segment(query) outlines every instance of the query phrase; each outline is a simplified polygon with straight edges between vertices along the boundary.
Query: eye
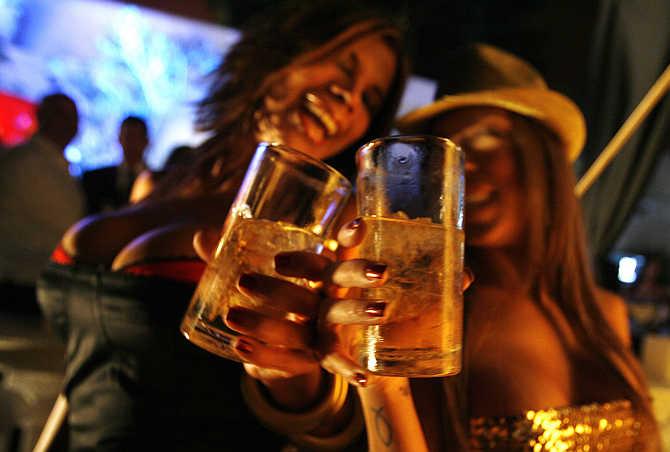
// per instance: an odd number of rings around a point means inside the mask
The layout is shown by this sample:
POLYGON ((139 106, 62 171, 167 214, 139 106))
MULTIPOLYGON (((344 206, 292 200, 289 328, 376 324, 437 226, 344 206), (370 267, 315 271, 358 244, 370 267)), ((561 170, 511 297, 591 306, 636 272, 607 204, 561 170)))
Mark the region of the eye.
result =
POLYGON ((492 152, 506 145, 507 141, 506 138, 495 131, 486 130, 471 137, 467 140, 467 147, 473 151, 484 152, 492 152))
POLYGON ((339 60, 337 64, 338 68, 345 74, 349 81, 353 82, 357 72, 359 64, 359 60, 357 54, 352 52, 347 55, 342 59, 339 60))

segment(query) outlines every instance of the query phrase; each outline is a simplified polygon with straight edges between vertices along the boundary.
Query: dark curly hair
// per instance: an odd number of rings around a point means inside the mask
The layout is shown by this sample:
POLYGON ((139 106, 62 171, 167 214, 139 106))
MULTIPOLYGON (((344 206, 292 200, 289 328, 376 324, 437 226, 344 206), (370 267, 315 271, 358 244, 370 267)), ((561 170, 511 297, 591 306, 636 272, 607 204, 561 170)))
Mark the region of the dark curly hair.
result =
POLYGON ((348 149, 326 161, 349 176, 353 176, 354 164, 353 151, 366 141, 388 133, 403 91, 408 72, 404 36, 406 29, 403 16, 390 16, 380 8, 353 0, 317 0, 313 1, 286 1, 272 6, 253 18, 243 27, 240 40, 226 54, 221 64, 211 76, 212 80, 208 96, 199 104, 197 115, 198 129, 214 133, 199 149, 200 158, 188 172, 177 179, 168 177, 165 184, 157 190, 157 194, 178 194, 219 190, 229 183, 236 188, 242 178, 254 150, 234 147, 235 140, 253 133, 253 115, 260 105, 265 94, 260 88, 269 76, 289 66, 296 58, 320 47, 354 25, 366 22, 372 24, 367 32, 383 30, 382 35, 398 57, 397 69, 391 87, 382 107, 372 121, 366 135, 348 149))

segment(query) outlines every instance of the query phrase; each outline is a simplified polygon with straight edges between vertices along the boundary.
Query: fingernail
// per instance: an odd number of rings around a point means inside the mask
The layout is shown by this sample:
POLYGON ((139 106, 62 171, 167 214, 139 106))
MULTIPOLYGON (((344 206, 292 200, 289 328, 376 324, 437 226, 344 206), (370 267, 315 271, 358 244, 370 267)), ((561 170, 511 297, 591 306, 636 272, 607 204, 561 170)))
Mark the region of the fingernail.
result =
POLYGON ((365 275, 367 279, 373 281, 382 279, 387 266, 386 264, 378 263, 371 263, 366 266, 365 271, 365 275))
POLYGON ((383 317, 386 306, 386 302, 380 301, 377 302, 369 303, 366 307, 364 312, 372 317, 383 317))
POLYGON ((355 365, 355 364, 339 355, 330 353, 321 360, 321 364, 323 368, 334 374, 339 374, 352 384, 364 387, 368 381, 366 374, 360 367, 355 365))
POLYGON ((257 287, 258 283, 257 279, 252 275, 248 274, 244 274, 240 276, 238 284, 241 287, 246 289, 253 290, 257 287))
POLYGON ((275 268, 282 268, 289 267, 291 263, 291 259, 290 256, 283 254, 277 254, 279 255, 275 255, 274 260, 275 264, 275 268))
POLYGON ((235 350, 240 353, 243 354, 248 354, 252 353, 253 349, 252 345, 248 342, 242 338, 238 338, 235 345, 235 350))
POLYGON ((360 227, 362 223, 362 219, 360 218, 356 218, 349 223, 348 228, 351 229, 356 229, 360 227))
POLYGON ((360 373, 356 373, 353 375, 353 379, 358 386, 365 387, 367 384, 367 378, 364 374, 360 373))

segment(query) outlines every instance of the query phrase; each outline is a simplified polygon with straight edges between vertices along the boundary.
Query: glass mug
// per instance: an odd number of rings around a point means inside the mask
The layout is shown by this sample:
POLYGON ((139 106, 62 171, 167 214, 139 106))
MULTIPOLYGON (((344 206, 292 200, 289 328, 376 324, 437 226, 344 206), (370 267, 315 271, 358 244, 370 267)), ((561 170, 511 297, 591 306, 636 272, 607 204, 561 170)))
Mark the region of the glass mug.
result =
POLYGON ((349 256, 388 264, 388 280, 378 288, 354 290, 353 298, 387 301, 384 325, 354 325, 343 327, 349 356, 356 362, 373 373, 392 376, 429 377, 457 374, 461 369, 462 325, 462 282, 464 245, 463 216, 464 190, 464 154, 459 147, 447 139, 429 136, 394 136, 371 141, 358 150, 357 207, 366 229, 364 241, 350 252, 349 256))
MULTIPOLYGON (((258 273, 290 281, 309 288, 309 280, 280 276, 274 270, 274 255, 286 251, 322 252, 332 230, 352 191, 350 182, 336 170, 317 159, 282 145, 261 143, 258 147, 225 222, 218 246, 197 287, 179 330, 189 341, 217 355, 234 360, 241 360, 232 348, 238 334, 226 326, 224 320, 230 308, 239 306, 253 309, 256 302, 239 291, 238 280, 242 273, 258 273)), ((276 312, 279 317, 286 317, 284 312, 276 312)))

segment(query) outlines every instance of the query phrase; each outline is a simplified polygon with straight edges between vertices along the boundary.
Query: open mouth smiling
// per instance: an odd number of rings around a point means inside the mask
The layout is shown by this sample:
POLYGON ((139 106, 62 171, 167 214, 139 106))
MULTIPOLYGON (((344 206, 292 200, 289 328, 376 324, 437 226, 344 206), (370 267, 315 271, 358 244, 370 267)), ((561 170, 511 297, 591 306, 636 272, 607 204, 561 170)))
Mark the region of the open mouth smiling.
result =
POLYGON ((325 103, 319 96, 312 92, 309 92, 305 94, 302 106, 304 110, 323 130, 326 136, 334 136, 339 130, 337 123, 326 107, 325 103))
MULTIPOLYGON (((301 134, 305 135, 312 143, 319 144, 326 138, 334 136, 339 132, 340 128, 335 118, 328 108, 327 101, 314 92, 307 92, 296 102, 292 108, 286 111, 287 115, 285 117, 289 125, 301 134)), ((265 141, 281 141, 281 130, 282 116, 280 112, 269 112, 265 110, 260 110, 255 114, 258 133, 265 141)))

